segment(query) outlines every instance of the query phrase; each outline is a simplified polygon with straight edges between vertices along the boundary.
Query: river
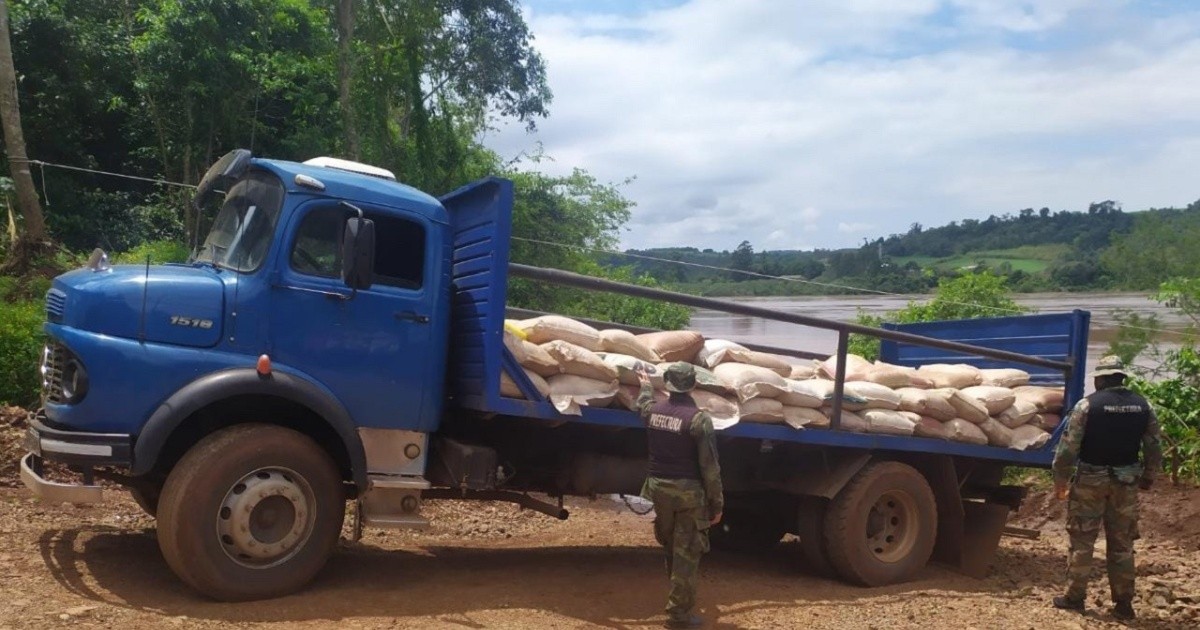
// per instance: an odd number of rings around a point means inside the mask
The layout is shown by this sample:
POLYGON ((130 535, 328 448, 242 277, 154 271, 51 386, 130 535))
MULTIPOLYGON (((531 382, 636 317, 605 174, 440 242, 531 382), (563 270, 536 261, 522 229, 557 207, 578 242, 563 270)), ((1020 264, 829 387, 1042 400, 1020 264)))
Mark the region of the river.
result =
MULTIPOLYGON (((1105 352, 1118 327, 1112 313, 1121 308, 1144 315, 1156 314, 1159 318, 1159 325, 1170 330, 1181 330, 1186 324, 1185 319, 1172 310, 1155 302, 1144 293, 1043 293, 1014 295, 1015 301, 1040 313, 1065 312, 1079 309, 1091 312, 1088 360, 1089 371, 1105 352)), ((702 309, 693 312, 690 327, 708 337, 831 354, 836 351, 837 335, 833 331, 711 310, 702 309)), ((881 314, 903 308, 913 296, 816 296, 807 297, 741 298, 736 300, 782 311, 845 322, 852 322, 860 309, 872 314, 881 314)), ((1162 334, 1160 340, 1165 348, 1177 337, 1170 334, 1162 334)), ((915 296, 921 300, 929 296, 915 296)))

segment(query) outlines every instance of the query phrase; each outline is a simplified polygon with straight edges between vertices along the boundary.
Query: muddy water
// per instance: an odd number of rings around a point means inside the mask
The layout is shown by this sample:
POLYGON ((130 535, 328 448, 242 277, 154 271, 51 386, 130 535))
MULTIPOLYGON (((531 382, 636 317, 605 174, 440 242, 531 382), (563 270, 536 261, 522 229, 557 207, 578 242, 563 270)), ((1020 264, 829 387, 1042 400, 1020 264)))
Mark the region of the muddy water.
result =
MULTIPOLYGON (((1041 313, 1065 312, 1079 309, 1091 312, 1088 361, 1089 370, 1105 352, 1116 330, 1113 312, 1122 309, 1136 312, 1142 315, 1157 314, 1162 327, 1172 330, 1182 329, 1186 322, 1171 310, 1149 299, 1146 293, 1046 293, 1018 295, 1016 301, 1041 313)), ((836 350, 837 334, 832 331, 710 310, 697 310, 692 316, 691 327, 711 337, 831 354, 836 350)), ((819 297, 744 298, 740 301, 778 310, 845 322, 852 322, 860 309, 870 314, 881 314, 903 308, 911 298, 899 296, 870 296, 866 297, 823 296, 819 297)), ((1163 333, 1160 338, 1165 347, 1177 336, 1163 333)))

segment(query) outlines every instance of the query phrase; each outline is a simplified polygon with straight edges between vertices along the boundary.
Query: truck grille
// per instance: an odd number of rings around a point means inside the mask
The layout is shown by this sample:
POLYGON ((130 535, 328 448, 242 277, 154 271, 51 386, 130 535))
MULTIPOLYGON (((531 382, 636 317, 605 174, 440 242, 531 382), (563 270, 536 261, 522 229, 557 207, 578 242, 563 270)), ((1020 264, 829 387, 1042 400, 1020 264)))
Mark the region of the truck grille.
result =
POLYGON ((63 320, 66 304, 66 295, 63 291, 51 288, 46 295, 46 316, 49 321, 59 323, 63 320))
POLYGON ((44 401, 50 403, 61 404, 66 401, 63 392, 63 370, 71 358, 71 352, 61 344, 53 342, 45 346, 41 370, 44 401))

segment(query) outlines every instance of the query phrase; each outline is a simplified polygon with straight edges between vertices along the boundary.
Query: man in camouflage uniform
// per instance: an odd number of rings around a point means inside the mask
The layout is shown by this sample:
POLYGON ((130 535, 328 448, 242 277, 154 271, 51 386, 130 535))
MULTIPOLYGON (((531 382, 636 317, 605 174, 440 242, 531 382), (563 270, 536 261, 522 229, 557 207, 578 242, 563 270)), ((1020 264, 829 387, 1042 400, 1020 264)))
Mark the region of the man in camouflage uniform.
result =
POLYGON ((702 626, 703 619, 691 612, 695 605, 700 557, 709 550, 708 527, 720 521, 723 507, 723 492, 712 420, 708 413, 698 409, 689 392, 694 388, 696 379, 693 365, 675 362, 665 370, 663 378, 669 396, 667 400, 656 402, 650 380, 641 366, 636 371, 642 386, 637 405, 647 429, 649 457, 648 477, 642 489, 642 496, 653 502, 656 516, 654 523, 655 538, 665 548, 670 590, 666 607, 668 628, 689 628, 702 626))
POLYGON ((1162 463, 1159 425, 1153 410, 1144 398, 1123 386, 1126 376, 1121 360, 1113 355, 1102 358, 1093 374, 1096 392, 1078 402, 1067 417, 1065 431, 1058 445, 1053 464, 1056 497, 1060 500, 1068 498, 1068 531, 1070 542, 1068 565, 1068 587, 1065 596, 1053 598, 1054 607, 1083 612, 1094 546, 1102 522, 1105 528, 1107 565, 1114 616, 1131 620, 1135 615, 1132 607, 1135 573, 1133 543, 1137 536, 1137 490, 1150 488, 1162 463), (1138 462, 1139 446, 1142 451, 1144 466, 1138 462))

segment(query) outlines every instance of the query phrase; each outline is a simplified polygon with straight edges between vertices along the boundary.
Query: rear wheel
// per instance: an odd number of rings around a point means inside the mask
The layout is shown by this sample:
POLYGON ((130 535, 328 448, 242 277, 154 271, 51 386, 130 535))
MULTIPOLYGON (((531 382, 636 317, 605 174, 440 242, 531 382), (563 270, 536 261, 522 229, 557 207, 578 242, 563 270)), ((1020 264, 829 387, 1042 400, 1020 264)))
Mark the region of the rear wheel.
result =
POLYGON ((797 533, 799 537, 800 546, 806 569, 813 574, 824 577, 834 575, 835 571, 829 561, 824 533, 824 522, 828 504, 827 500, 815 497, 804 497, 800 502, 797 518, 797 533))
POLYGON ((768 550, 778 544, 786 532, 786 526, 779 516, 770 512, 745 509, 726 509, 720 522, 710 528, 710 540, 713 547, 717 549, 739 552, 758 552, 768 550))
POLYGON ((344 516, 344 492, 340 475, 329 455, 307 436, 292 430, 268 424, 238 425, 207 436, 186 453, 168 477, 158 507, 158 541, 166 561, 182 580, 212 598, 231 601, 270 598, 293 592, 307 583, 323 566, 338 539, 344 516))
POLYGON ((927 482, 920 473, 908 465, 896 462, 876 462, 862 469, 831 503, 825 518, 825 541, 830 563, 847 580, 868 586, 877 586, 905 581, 912 578, 928 561, 936 540, 937 515, 935 498, 927 482))

